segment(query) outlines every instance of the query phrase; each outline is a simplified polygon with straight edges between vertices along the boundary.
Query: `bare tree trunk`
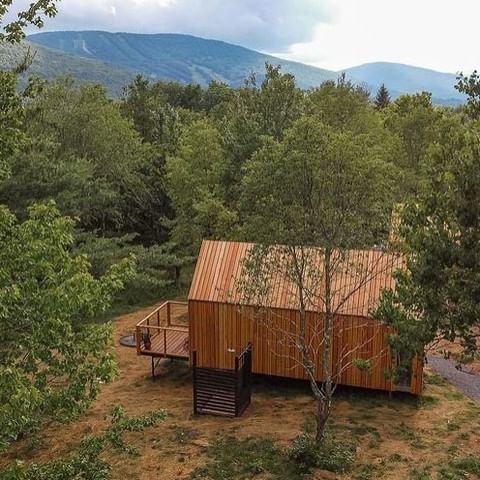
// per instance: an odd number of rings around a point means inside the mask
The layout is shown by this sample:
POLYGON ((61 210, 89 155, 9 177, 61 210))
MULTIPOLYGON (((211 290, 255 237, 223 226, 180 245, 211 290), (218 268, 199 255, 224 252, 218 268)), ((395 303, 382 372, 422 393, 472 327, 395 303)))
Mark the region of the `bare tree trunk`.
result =
POLYGON ((325 272, 324 276, 325 280, 325 321, 324 342, 322 367, 323 373, 323 382, 322 395, 318 400, 316 420, 317 425, 316 436, 316 442, 323 443, 325 436, 326 424, 330 415, 333 392, 332 367, 332 350, 333 320, 332 297, 331 291, 332 285, 331 258, 332 252, 328 247, 325 251, 325 260, 324 264, 325 272))
POLYGON ((316 435, 315 439, 317 443, 321 444, 325 441, 326 425, 330 414, 331 406, 331 399, 319 397, 317 399, 316 426, 316 435))

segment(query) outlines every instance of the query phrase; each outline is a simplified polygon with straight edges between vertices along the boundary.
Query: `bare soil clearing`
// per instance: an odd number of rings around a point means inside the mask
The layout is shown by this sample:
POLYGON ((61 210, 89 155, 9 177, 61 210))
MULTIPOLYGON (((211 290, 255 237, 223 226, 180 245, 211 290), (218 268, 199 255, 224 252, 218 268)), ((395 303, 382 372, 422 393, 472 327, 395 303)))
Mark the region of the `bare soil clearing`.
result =
MULTIPOLYGON (((269 436, 286 447, 301 431, 302 426, 310 421, 314 405, 307 386, 259 379, 253 390, 252 405, 241 419, 230 419, 208 416, 192 418, 192 388, 190 371, 187 364, 179 362, 158 369, 158 378, 153 382, 150 377, 150 358, 136 356, 135 349, 119 346, 119 337, 133 332, 135 324, 155 307, 150 307, 115 319, 115 349, 120 370, 118 379, 104 387, 100 395, 86 415, 67 425, 52 424, 45 429, 42 445, 33 449, 28 439, 16 443, 0 461, 0 466, 17 459, 28 461, 44 462, 67 455, 86 435, 99 432, 106 427, 105 417, 114 405, 122 404, 127 414, 136 415, 162 408, 169 413, 166 421, 141 433, 128 434, 128 439, 142 452, 138 458, 107 451, 106 457, 113 467, 113 479, 159 479, 166 480, 187 478, 193 469, 207 462, 206 447, 216 438, 231 435, 241 438, 269 436)), ((374 465, 377 472, 372 478, 399 479, 415 478, 412 472, 436 467, 454 458, 480 454, 480 403, 468 399, 434 375, 428 384, 422 401, 418 403, 410 397, 394 397, 391 401, 386 394, 350 390, 338 392, 333 414, 333 431, 346 434, 358 443, 358 463, 374 465)), ((346 479, 359 478, 356 473, 340 477, 346 479)))

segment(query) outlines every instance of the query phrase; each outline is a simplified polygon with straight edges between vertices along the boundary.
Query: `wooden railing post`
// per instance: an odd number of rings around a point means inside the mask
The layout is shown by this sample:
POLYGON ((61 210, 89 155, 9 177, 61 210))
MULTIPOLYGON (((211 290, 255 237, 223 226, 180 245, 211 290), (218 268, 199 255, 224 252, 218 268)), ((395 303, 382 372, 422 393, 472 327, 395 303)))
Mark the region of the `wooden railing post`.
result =
POLYGON ((167 330, 165 329, 163 330, 164 336, 164 355, 166 358, 167 350, 167 330))
POLYGON ((136 345, 137 355, 140 355, 141 353, 141 342, 142 340, 141 327, 137 325, 136 328, 136 345))
POLYGON ((171 324, 171 304, 169 301, 167 304, 167 325, 170 326, 171 324))
POLYGON ((156 313, 157 319, 157 325, 159 328, 160 324, 160 312, 158 309, 156 313))

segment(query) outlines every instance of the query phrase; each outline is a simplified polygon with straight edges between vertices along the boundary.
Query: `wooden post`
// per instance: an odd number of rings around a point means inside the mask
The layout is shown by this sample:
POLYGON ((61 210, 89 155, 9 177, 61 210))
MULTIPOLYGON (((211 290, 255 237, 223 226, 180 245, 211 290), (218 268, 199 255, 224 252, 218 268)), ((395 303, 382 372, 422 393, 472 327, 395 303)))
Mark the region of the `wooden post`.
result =
POLYGON ((163 330, 164 336, 164 355, 166 358, 167 350, 167 330, 165 329, 163 330))
POLYGON ((169 301, 167 304, 167 325, 170 326, 171 324, 171 305, 169 301))
POLYGON ((197 356, 197 352, 193 350, 192 354, 193 372, 193 411, 195 415, 198 413, 197 408, 197 383, 196 372, 197 356))
POLYGON ((141 327, 137 325, 136 328, 136 345, 137 355, 140 355, 141 353, 141 344, 142 338, 141 327))
POLYGON ((160 312, 158 309, 156 314, 157 318, 157 325, 159 328, 160 324, 160 312))
POLYGON ((235 417, 239 417, 239 396, 240 398, 239 391, 239 359, 237 355, 235 358, 235 417))

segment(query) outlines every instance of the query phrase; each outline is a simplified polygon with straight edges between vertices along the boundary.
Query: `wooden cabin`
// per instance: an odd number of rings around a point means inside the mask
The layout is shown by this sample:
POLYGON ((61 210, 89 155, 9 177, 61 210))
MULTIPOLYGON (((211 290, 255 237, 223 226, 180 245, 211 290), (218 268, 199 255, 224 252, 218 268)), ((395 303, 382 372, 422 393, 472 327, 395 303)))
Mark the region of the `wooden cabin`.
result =
MULTIPOLYGON (((166 303, 137 326, 137 351, 141 354, 161 357, 189 359, 194 371, 194 384, 200 372, 201 384, 208 392, 201 398, 211 399, 218 387, 210 387, 215 378, 232 386, 238 395, 232 401, 238 401, 241 391, 235 383, 246 384, 250 372, 243 372, 244 365, 254 374, 266 375, 306 380, 307 376, 300 362, 300 351, 285 340, 285 332, 294 335, 298 329, 299 313, 295 298, 285 280, 278 277, 272 280, 271 294, 260 310, 258 305, 244 301, 237 288, 245 260, 254 244, 222 241, 204 241, 200 250, 188 298, 188 304, 166 303), (147 328, 158 334, 148 350, 140 340, 147 328), (189 320, 178 321, 180 311, 189 320), (231 382, 227 379, 229 371, 233 374, 231 382)), ((423 363, 421 358, 415 359, 411 369, 411 376, 395 384, 388 373, 398 360, 392 353, 388 343, 392 329, 372 318, 369 312, 378 304, 382 290, 396 287, 393 274, 404 262, 398 255, 388 254, 379 250, 349 252, 348 263, 360 265, 360 270, 372 272, 370 280, 354 291, 338 311, 334 321, 333 372, 337 384, 387 391, 406 391, 417 395, 421 393, 423 385, 423 363)), ((317 380, 321 381, 322 338, 318 333, 321 329, 324 313, 317 308, 307 308, 307 342, 315 349, 317 380)), ((351 287, 353 279, 343 273, 333 280, 338 292, 351 287)), ((244 409, 246 400, 229 413, 237 414, 244 409)), ((199 387, 194 385, 194 398, 197 412, 199 387)), ((220 397, 217 406, 224 403, 220 397)), ((203 408, 207 412, 216 409, 203 408)))

